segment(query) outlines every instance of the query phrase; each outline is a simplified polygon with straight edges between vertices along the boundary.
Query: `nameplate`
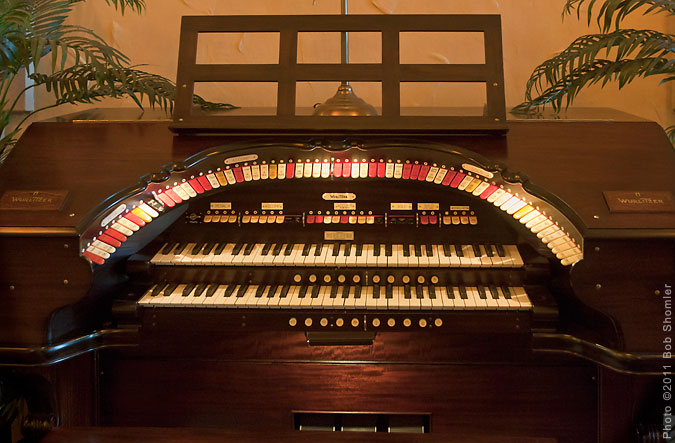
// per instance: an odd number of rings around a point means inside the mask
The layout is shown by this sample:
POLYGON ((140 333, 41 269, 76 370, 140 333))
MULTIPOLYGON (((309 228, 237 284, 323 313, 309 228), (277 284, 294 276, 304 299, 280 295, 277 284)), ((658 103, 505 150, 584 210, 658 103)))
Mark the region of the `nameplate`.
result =
POLYGON ((55 210, 61 210, 68 194, 67 190, 12 190, 4 192, 0 200, 0 210, 36 210, 40 211, 55 210))
POLYGON ((646 212, 650 213, 661 212, 675 212, 675 205, 673 201, 673 197, 671 191, 603 191, 604 197, 611 213, 642 213, 646 212))
POLYGON ((324 231, 324 240, 329 241, 354 241, 354 231, 324 231))

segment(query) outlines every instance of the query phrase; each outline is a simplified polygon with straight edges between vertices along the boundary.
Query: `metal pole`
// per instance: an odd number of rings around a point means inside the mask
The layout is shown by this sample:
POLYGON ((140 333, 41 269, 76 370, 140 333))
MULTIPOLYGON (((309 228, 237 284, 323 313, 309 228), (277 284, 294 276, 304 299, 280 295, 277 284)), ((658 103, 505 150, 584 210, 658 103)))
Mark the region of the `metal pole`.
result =
MULTIPOLYGON (((349 64, 349 33, 346 31, 341 31, 341 64, 349 64)), ((348 13, 348 0, 343 0, 341 6, 341 14, 346 16, 348 13)), ((349 82, 343 80, 342 84, 348 85, 349 82)))

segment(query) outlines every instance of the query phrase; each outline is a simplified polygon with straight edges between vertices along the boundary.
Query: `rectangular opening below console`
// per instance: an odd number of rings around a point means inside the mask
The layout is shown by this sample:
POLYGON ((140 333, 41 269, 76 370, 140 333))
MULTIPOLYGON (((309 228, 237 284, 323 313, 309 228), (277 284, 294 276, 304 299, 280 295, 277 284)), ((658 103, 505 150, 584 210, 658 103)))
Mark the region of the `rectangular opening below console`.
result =
POLYGON ((294 430, 305 431, 357 432, 419 433, 430 433, 430 413, 392 413, 370 412, 321 412, 293 411, 294 430))

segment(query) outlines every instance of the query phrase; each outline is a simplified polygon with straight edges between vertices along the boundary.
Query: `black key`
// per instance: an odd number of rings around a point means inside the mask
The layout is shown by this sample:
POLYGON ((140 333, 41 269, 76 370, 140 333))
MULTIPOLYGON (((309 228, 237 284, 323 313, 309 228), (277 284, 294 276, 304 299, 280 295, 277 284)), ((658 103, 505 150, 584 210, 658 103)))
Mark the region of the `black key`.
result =
POLYGON ((173 249, 173 254, 176 255, 181 254, 187 245, 187 243, 184 244, 178 243, 177 244, 174 250, 173 249))
POLYGON ((255 297, 258 298, 262 297, 263 293, 264 293, 265 287, 264 285, 259 285, 257 289, 256 290, 255 297))
POLYGON ((175 242, 168 242, 170 243, 166 243, 162 248, 161 247, 160 254, 164 255, 168 255, 171 250, 175 248, 176 244, 175 242))
POLYGON ((450 285, 449 284, 446 288, 447 295, 449 299, 455 299, 454 291, 452 286, 450 285))
POLYGON ((494 285, 490 285, 489 288, 490 291, 493 299, 497 299, 499 298, 499 294, 496 287, 494 285))
POLYGON ((346 242, 344 250, 345 249, 344 255, 345 257, 350 256, 351 252, 352 243, 347 243, 346 242))
POLYGON ((479 246, 475 244, 473 244, 471 245, 475 256, 477 257, 481 257, 482 255, 481 251, 479 246))
POLYGON ((356 256, 362 256, 363 246, 363 244, 359 243, 358 243, 356 247, 356 256))
POLYGON ((403 247, 403 254, 405 257, 409 257, 410 255, 410 245, 408 244, 404 244, 403 247))
POLYGON ((356 286, 355 289, 354 298, 357 299, 361 298, 361 294, 362 288, 359 284, 359 286, 356 286))
POLYGON ((342 289, 341 298, 346 299, 349 297, 350 288, 347 286, 342 286, 341 289, 342 289))
POLYGON ((206 255, 210 254, 213 249, 215 248, 216 244, 214 243, 206 243, 201 253, 203 254, 201 255, 206 255))
POLYGON ((183 290, 182 292, 182 296, 185 297, 186 297, 191 293, 195 286, 194 284, 187 284, 183 290))
POLYGON ((298 298, 305 298, 308 289, 307 285, 302 285, 299 290, 299 293, 298 298))
POLYGON ((231 253, 233 255, 237 255, 240 253, 244 246, 244 243, 236 243, 231 253))
POLYGON ((302 252, 302 256, 308 256, 312 245, 311 243, 306 243, 303 248, 302 252))
POLYGON ((267 294, 267 298, 273 298, 276 293, 278 289, 278 285, 272 285, 269 290, 267 294))
POLYGON ((169 283, 158 283, 153 289, 151 293, 151 296, 158 296, 168 284, 169 283))
POLYGON ((390 257, 392 256, 392 246, 391 244, 387 244, 386 246, 385 244, 385 256, 390 257))
POLYGON ((486 255, 491 258, 492 257, 494 256, 492 249, 492 245, 484 245, 484 248, 486 252, 486 255))
POLYGON ((450 257, 451 255, 450 245, 448 244, 443 244, 443 250, 444 254, 446 257, 450 257))
POLYGON ((461 245, 454 245, 455 251, 457 256, 460 257, 464 257, 463 250, 461 245))
POLYGON ((212 297, 218 288, 219 285, 215 284, 213 284, 209 286, 207 291, 205 297, 212 297))
POLYGON ((419 244, 415 244, 414 247, 414 252, 416 257, 420 257, 422 256, 421 245, 419 244))
POLYGON ((196 243, 194 247, 193 247, 191 251, 191 255, 197 255, 205 245, 205 243, 201 242, 203 243, 196 243))
POLYGON ((265 243, 261 251, 261 255, 264 256, 268 255, 269 252, 272 247, 272 244, 270 243, 265 243))
POLYGON ((288 292, 290 288, 290 285, 284 285, 280 294, 280 298, 284 298, 287 297, 288 292))
POLYGON ((244 256, 249 256, 252 252, 253 249, 255 245, 255 243, 248 243, 244 249, 244 256))
POLYGON ((423 289, 421 285, 418 285, 416 288, 416 298, 419 299, 423 299, 423 289))
POLYGON ((501 289, 503 294, 506 299, 511 299, 511 293, 508 287, 506 286, 502 286, 501 289))
POLYGON ((377 242, 374 246, 373 255, 377 257, 379 257, 381 252, 381 245, 378 243, 377 242))
POLYGON ((387 285, 386 287, 386 291, 385 298, 388 299, 392 299, 393 297, 393 290, 392 285, 387 285))
POLYGON ((333 246, 333 249, 332 256, 337 257, 339 253, 340 248, 340 244, 339 243, 335 243, 333 246))
POLYGON ((285 247, 283 253, 284 256, 290 256, 292 252, 294 245, 293 243, 288 243, 285 247))
POLYGON ((404 288, 404 298, 409 299, 411 299, 411 292, 410 287, 409 285, 405 285, 404 288))
POLYGON ((436 299, 435 285, 431 285, 428 287, 429 297, 431 299, 436 299))
POLYGON ((284 244, 278 243, 276 244, 275 244, 272 250, 272 255, 274 256, 278 256, 281 252, 283 245, 284 244))
POLYGON ((178 284, 176 283, 170 283, 164 288, 163 293, 162 291, 163 296, 169 296, 176 288, 178 284))
POLYGON ((433 252, 432 245, 428 244, 426 245, 425 246, 426 251, 426 255, 427 257, 431 257, 433 256, 433 252))
POLYGON ((330 298, 333 299, 337 297, 338 289, 338 287, 336 286, 332 286, 330 294, 330 298))
POLYGON ((316 285, 315 285, 312 290, 311 294, 311 298, 318 298, 318 297, 320 290, 320 286, 316 285))
POLYGON ((217 255, 221 255, 226 245, 226 243, 220 243, 215 247, 214 252, 214 254, 217 255))
POLYGON ((195 291, 193 295, 196 297, 199 297, 205 290, 207 286, 207 285, 202 283, 196 286, 195 291))
POLYGON ((237 299, 238 298, 244 297, 249 288, 249 285, 247 284, 245 285, 241 285, 236 295, 237 299))
POLYGON ((314 256, 320 256, 322 252, 323 247, 323 243, 318 243, 314 252, 314 256))
POLYGON ((379 299, 380 297, 380 287, 379 285, 375 285, 373 289, 373 298, 375 299, 379 299))
POLYGON ((224 293, 224 297, 230 297, 233 293, 237 285, 228 285, 224 293))
POLYGON ((464 299, 468 299, 468 294, 467 296, 466 288, 463 286, 459 286, 460 298, 464 299))
POLYGON ((487 295, 485 290, 484 287, 480 286, 477 287, 479 293, 479 297, 482 299, 487 299, 487 295))
POLYGON ((497 252, 497 254, 501 257, 506 257, 506 253, 505 250, 501 244, 496 244, 498 245, 495 245, 497 252))

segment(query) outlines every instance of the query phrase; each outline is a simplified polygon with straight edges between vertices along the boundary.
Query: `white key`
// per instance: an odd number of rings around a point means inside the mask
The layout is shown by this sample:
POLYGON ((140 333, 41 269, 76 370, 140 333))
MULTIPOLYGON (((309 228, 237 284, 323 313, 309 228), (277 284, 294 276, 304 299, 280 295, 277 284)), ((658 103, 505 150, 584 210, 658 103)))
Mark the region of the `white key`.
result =
POLYGON ((226 285, 219 285, 216 290, 211 297, 207 297, 203 302, 202 306, 208 308, 213 308, 218 304, 218 300, 222 298, 226 288, 226 285))
POLYGON ((151 306, 154 304, 154 300, 152 300, 158 296, 153 297, 152 295, 151 295, 156 286, 160 285, 161 284, 156 284, 146 291, 145 293, 137 302, 138 305, 147 306, 151 306))
POLYGON ((188 256, 191 250, 195 245, 195 243, 188 243, 187 245, 183 247, 179 254, 175 254, 173 255, 170 262, 172 264, 177 264, 182 263, 183 259, 187 256, 188 256))
POLYGON ((356 251, 357 245, 353 243, 352 242, 349 254, 346 257, 345 264, 348 266, 356 266, 358 263, 358 258, 356 254, 356 251))
POLYGON ((183 293, 186 288, 187 288, 187 284, 183 291, 181 291, 181 296, 176 302, 181 305, 189 305, 191 299, 196 287, 196 285, 191 288, 189 292, 185 296, 183 293))
MULTIPOLYGON (((399 309, 405 310, 409 310, 411 309, 410 302, 411 299, 405 297, 405 288, 403 287, 399 287, 398 300, 399 305, 399 309)), ((411 298, 412 296, 412 290, 411 292, 411 298)))
POLYGON ((480 258, 475 256, 473 251, 473 247, 470 245, 461 245, 462 250, 463 254, 463 257, 459 257, 461 266, 466 267, 480 267, 481 263, 480 258))
POLYGON ((513 245, 504 245, 504 248, 510 263, 514 267, 523 267, 524 263, 519 253, 517 246, 513 245))
MULTIPOLYGON (((312 298, 311 304, 312 308, 317 309, 319 309, 323 308, 323 301, 327 293, 329 294, 329 286, 320 286, 318 295, 316 298, 312 298)), ((311 297, 311 292, 310 295, 311 297)))
POLYGON ((478 292, 476 287, 467 287, 466 289, 468 297, 473 297, 474 310, 475 309, 479 309, 484 310, 488 308, 486 299, 481 299, 478 292))
MULTIPOLYGON (((279 308, 279 305, 281 300, 280 296, 282 291, 283 291, 283 285, 278 285, 275 290, 271 298, 269 292, 266 294, 267 302, 266 306, 269 308, 279 308)), ((272 290, 271 288, 270 291, 272 290)))
POLYGON ((257 285, 249 285, 242 296, 241 291, 245 288, 240 288, 237 293, 236 297, 235 306, 239 308, 244 308, 249 307, 250 299, 255 297, 255 292, 257 289, 257 285))
POLYGON ((241 285, 225 285, 225 290, 220 298, 217 302, 218 307, 234 307, 237 301, 237 298, 235 294, 237 294, 239 289, 241 285), (233 289, 229 296, 225 297, 226 291, 233 289))
MULTIPOLYGON (((377 309, 377 301, 379 300, 374 298, 374 290, 373 286, 366 286, 364 288, 366 296, 366 303, 365 305, 366 309, 370 310, 377 309)), ((379 287, 378 285, 378 289, 379 291, 379 287)))
MULTIPOLYGON (((460 292, 459 287, 455 286, 452 287, 454 298, 453 300, 455 309, 463 310, 466 309, 471 309, 473 305, 472 299, 468 298, 469 299, 463 299, 460 292)), ((469 296, 468 291, 466 296, 469 296)))
POLYGON ((308 285, 304 297, 300 298, 300 306, 304 308, 308 307, 312 305, 312 301, 311 294, 315 287, 315 285, 308 285))
MULTIPOLYGON (((347 263, 347 258, 345 254, 346 249, 346 245, 340 242, 339 246, 339 250, 338 254, 335 258, 335 265, 340 266, 345 266, 347 263)), ((353 245, 352 248, 350 249, 353 249, 353 245)))
POLYGON ((301 265, 304 261, 302 255, 302 250, 304 246, 303 244, 295 244, 293 247, 289 256, 285 256, 283 261, 284 265, 288 266, 301 265))
POLYGON ((332 253, 333 243, 323 243, 322 245, 321 254, 316 258, 315 263, 316 266, 328 266, 335 263, 334 257, 332 257, 332 253))
POLYGON ((234 247, 234 243, 227 243, 220 254, 215 256, 211 263, 214 265, 225 265, 230 264, 233 258, 231 252, 234 247))
POLYGON ((317 258, 317 256, 315 256, 316 249, 318 246, 318 244, 312 244, 310 247, 308 255, 303 257, 303 264, 306 266, 314 266, 317 258))
POLYGON ((414 245, 410 244, 408 247, 410 251, 410 255, 411 256, 407 257, 408 261, 408 266, 412 267, 416 267, 420 266, 419 263, 419 258, 416 256, 415 251, 414 245))
POLYGON ((387 257, 387 266, 392 267, 399 267, 399 263, 398 259, 402 253, 402 245, 393 244, 391 248, 392 252, 392 255, 387 257))
POLYGON ((277 304, 279 308, 287 308, 291 307, 292 297, 295 292, 299 287, 297 286, 291 286, 289 287, 285 297, 281 297, 281 293, 282 291, 283 293, 283 287, 282 285, 281 290, 279 293, 279 300, 277 304))
POLYGON ((479 245, 479 247, 481 254, 480 260, 482 268, 483 267, 492 267, 493 264, 491 259, 487 254, 485 245, 479 245))
POLYGON ((448 297, 447 288, 446 286, 440 286, 436 288, 437 297, 439 297, 441 301, 442 305, 442 309, 446 310, 450 310, 455 309, 455 300, 448 297))
POLYGON ((372 244, 365 244, 362 248, 362 255, 357 257, 357 266, 372 267, 376 266, 377 262, 373 255, 373 251, 374 245, 372 244))
POLYGON ((420 308, 423 309, 431 309, 432 305, 432 301, 430 298, 429 293, 428 286, 422 286, 422 293, 423 297, 420 301, 420 308))
MULTIPOLYGON (((284 254, 284 252, 288 244, 286 243, 285 243, 281 245, 281 249, 279 250, 279 254, 275 256, 273 255, 272 264, 274 266, 282 266, 286 257, 284 254)), ((270 254, 273 254, 274 247, 270 250, 270 254)))
POLYGON ((523 287, 509 287, 510 292, 513 299, 520 303, 521 310, 528 310, 532 308, 532 305, 523 287))
POLYGON ((388 308, 390 309, 397 310, 401 309, 401 305, 399 295, 399 291, 400 287, 398 286, 393 286, 392 289, 392 298, 388 300, 388 308))
POLYGON ((440 257, 442 253, 442 250, 440 245, 431 245, 432 251, 432 256, 428 258, 430 268, 431 267, 439 267, 441 263, 440 262, 440 257))
POLYGON ((429 267, 429 260, 427 248, 428 244, 423 244, 421 245, 420 246, 421 255, 422 256, 418 257, 418 262, 420 267, 429 267))
POLYGON ((494 294, 493 292, 490 288, 486 288, 486 292, 488 293, 488 298, 493 297, 492 298, 496 297, 495 301, 498 305, 498 309, 505 310, 511 309, 510 308, 510 307, 507 299, 504 298, 497 287, 493 287, 494 291, 494 294))
POLYGON ((269 301, 269 298, 267 297, 268 293, 272 288, 271 286, 267 285, 264 288, 262 293, 260 297, 254 297, 253 301, 255 305, 255 307, 266 307, 269 301))
POLYGON ((393 255, 395 254, 397 255, 398 265, 400 267, 408 267, 410 262, 410 257, 404 255, 404 251, 405 247, 410 248, 410 245, 394 245, 398 248, 396 248, 396 252, 393 251, 393 255))
POLYGON ((388 258, 385 254, 386 250, 386 248, 384 244, 380 244, 379 247, 380 251, 379 256, 375 256, 374 253, 374 248, 373 251, 373 256, 376 261, 376 265, 374 266, 381 267, 387 267, 388 258))
POLYGON ((267 255, 262 255, 262 251, 261 250, 262 264, 265 265, 272 265, 274 261, 275 257, 272 252, 277 244, 272 244, 268 251, 267 255))
POLYGON ((418 296, 417 290, 417 286, 411 285, 410 290, 411 298, 407 301, 409 301, 409 305, 411 310, 420 310, 421 308, 421 300, 418 296))
POLYGON ((347 309, 354 309, 356 301, 355 296, 355 286, 349 286, 349 293, 348 298, 344 299, 344 308, 347 309))
POLYGON ((498 309, 501 307, 500 306, 497 300, 493 298, 491 293, 487 287, 481 287, 484 292, 485 292, 486 298, 484 301, 486 302, 488 309, 498 309))
POLYGON ((302 299, 300 297, 299 299, 299 294, 300 286, 293 285, 290 289, 289 289, 287 297, 289 298, 288 303, 288 307, 293 308, 291 309, 296 309, 300 308, 301 303, 302 299))
MULTIPOLYGON (((444 294, 444 288, 442 287, 434 286, 434 290, 435 298, 430 298, 431 306, 433 310, 440 310, 444 308, 443 298, 444 294)), ((432 291, 429 291, 429 295, 431 295, 430 292, 432 291)))
MULTIPOLYGON (((360 286, 360 294, 358 298, 355 298, 355 303, 354 302, 355 307, 359 309, 363 309, 366 308, 367 294, 366 286, 360 286)), ((356 297, 356 291, 355 293, 355 297, 356 297)))
POLYGON ((380 285, 379 287, 378 285, 379 291, 379 298, 376 298, 376 308, 379 309, 387 309, 388 305, 388 300, 386 297, 386 286, 384 285, 380 285))
POLYGON ((263 265, 264 256, 262 256, 262 250, 264 247, 264 243, 256 243, 251 253, 248 257, 247 261, 248 265, 259 266, 263 265))

